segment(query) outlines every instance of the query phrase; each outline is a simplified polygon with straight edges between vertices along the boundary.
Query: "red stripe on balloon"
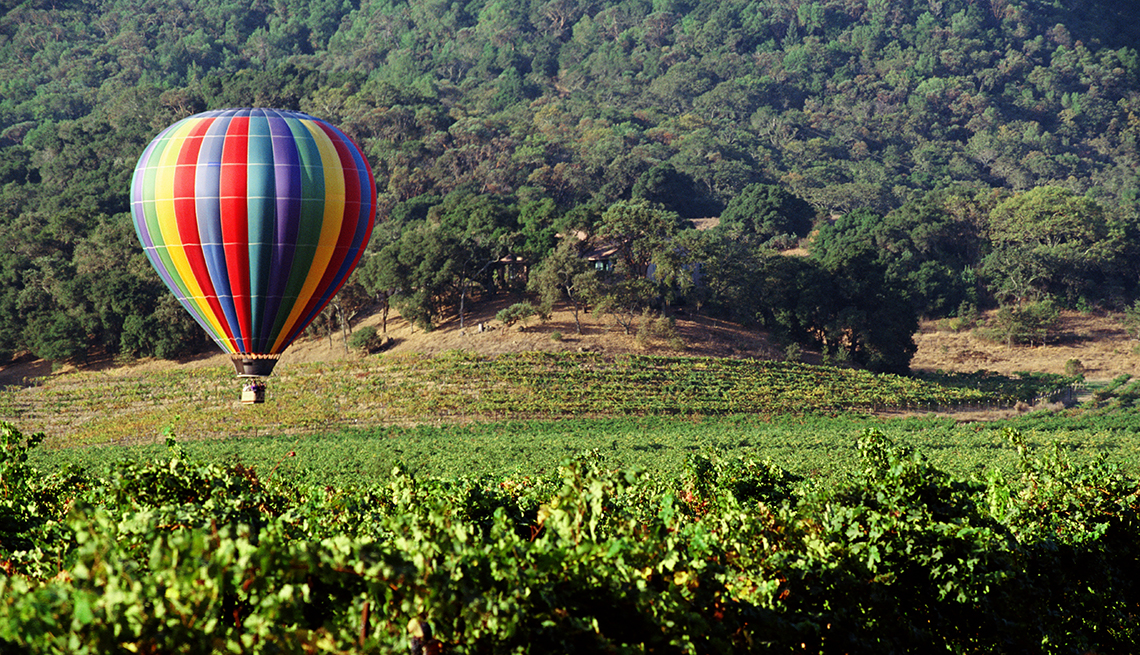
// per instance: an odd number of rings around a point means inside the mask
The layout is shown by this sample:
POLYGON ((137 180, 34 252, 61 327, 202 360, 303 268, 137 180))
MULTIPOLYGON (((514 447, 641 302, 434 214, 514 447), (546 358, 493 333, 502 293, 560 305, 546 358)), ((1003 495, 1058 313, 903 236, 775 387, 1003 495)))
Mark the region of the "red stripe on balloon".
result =
POLYGON ((373 229, 374 218, 373 209, 376 205, 377 191, 371 170, 363 153, 357 145, 350 141, 349 146, 354 148, 364 168, 357 171, 357 175, 367 183, 367 187, 361 189, 361 202, 358 208, 357 230, 361 229, 360 221, 366 221, 365 229, 350 268, 350 272, 355 269, 369 243, 373 229))
POLYGON ((249 116, 235 116, 228 127, 223 146, 219 198, 220 218, 228 276, 238 325, 233 327, 239 352, 250 352, 252 326, 250 300, 247 187, 246 164, 247 160, 249 116))
MULTIPOLYGON (((212 121, 208 120, 199 120, 179 145, 179 149, 174 180, 174 201, 176 222, 181 243, 195 280, 199 285, 214 316, 224 316, 205 261, 197 219, 196 177, 197 167, 203 137, 212 121)), ((226 321, 220 321, 228 339, 233 340, 233 335, 226 321)))

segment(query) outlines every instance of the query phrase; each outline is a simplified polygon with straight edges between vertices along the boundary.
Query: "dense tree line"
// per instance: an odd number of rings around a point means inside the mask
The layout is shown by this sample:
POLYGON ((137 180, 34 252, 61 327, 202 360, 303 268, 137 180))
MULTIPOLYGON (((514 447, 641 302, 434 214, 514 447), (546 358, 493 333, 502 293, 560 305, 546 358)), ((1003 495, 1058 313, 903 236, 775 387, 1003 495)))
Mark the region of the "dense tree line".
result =
POLYGON ((377 173, 384 222, 353 290, 392 301, 425 326, 463 311, 473 295, 527 284, 493 263, 509 255, 538 270, 564 233, 619 239, 624 248, 616 273, 580 277, 562 252, 561 294, 624 316, 645 309, 726 312, 881 368, 904 369, 916 315, 950 316, 966 305, 1050 302, 1072 306, 1128 307, 1137 295, 1135 239, 1139 219, 1140 29, 1130 6, 1101 0, 1067 3, 1026 0, 792 0, 757 2, 738 0, 528 0, 193 3, 151 0, 31 1, 6 3, 0 30, 0 352, 28 351, 55 359, 82 358, 89 348, 166 356, 204 346, 198 328, 170 301, 136 245, 127 212, 129 175, 147 140, 172 121, 203 109, 249 104, 303 110, 336 123, 361 144, 377 173), (808 259, 775 259, 770 250, 794 244, 818 227, 808 259), (697 234, 684 219, 719 215, 722 227, 697 234))

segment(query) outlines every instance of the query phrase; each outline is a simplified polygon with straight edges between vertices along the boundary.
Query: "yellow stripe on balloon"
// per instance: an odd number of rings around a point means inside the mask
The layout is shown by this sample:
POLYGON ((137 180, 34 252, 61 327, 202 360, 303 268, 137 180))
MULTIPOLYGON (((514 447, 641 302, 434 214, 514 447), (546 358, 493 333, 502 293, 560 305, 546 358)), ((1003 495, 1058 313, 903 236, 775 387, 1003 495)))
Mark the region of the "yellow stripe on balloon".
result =
POLYGON ((312 136, 319 152, 325 185, 324 208, 320 236, 309 272, 296 301, 271 350, 275 354, 285 348, 284 340, 293 330, 309 302, 316 292, 335 250, 342 227, 346 194, 344 174, 336 147, 326 133, 312 121, 301 121, 312 136))
POLYGON ((207 320, 216 336, 215 341, 226 344, 228 352, 237 352, 226 336, 225 331, 206 300, 205 293, 192 271, 178 231, 174 195, 174 182, 177 172, 177 160, 189 133, 195 127, 195 121, 189 120, 184 122, 170 137, 170 142, 157 165, 154 186, 155 213, 163 243, 180 279, 188 291, 187 301, 193 303, 199 314, 207 320))

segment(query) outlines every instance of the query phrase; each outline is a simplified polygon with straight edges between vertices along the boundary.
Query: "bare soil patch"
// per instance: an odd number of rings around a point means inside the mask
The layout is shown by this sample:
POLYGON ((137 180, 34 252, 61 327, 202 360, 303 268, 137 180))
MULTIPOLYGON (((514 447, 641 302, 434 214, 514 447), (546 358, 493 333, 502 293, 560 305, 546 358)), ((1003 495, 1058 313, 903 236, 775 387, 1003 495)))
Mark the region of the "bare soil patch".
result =
MULTIPOLYGON (((503 298, 479 304, 465 316, 462 327, 457 316, 450 317, 441 325, 428 332, 415 328, 402 319, 389 320, 387 333, 395 343, 387 352, 398 353, 436 353, 451 350, 463 350, 491 356, 503 353, 527 351, 587 351, 611 354, 682 354, 698 356, 769 359, 781 352, 766 334, 748 330, 736 324, 701 316, 675 315, 675 331, 685 345, 683 350, 675 350, 667 339, 650 336, 642 341, 637 338, 637 323, 628 335, 620 325, 585 312, 578 314, 583 331, 578 334, 572 310, 558 307, 547 321, 532 319, 525 324, 508 327, 494 318, 496 313, 519 299, 503 298)), ((362 321, 361 325, 374 325, 380 329, 380 316, 374 315, 362 321)))

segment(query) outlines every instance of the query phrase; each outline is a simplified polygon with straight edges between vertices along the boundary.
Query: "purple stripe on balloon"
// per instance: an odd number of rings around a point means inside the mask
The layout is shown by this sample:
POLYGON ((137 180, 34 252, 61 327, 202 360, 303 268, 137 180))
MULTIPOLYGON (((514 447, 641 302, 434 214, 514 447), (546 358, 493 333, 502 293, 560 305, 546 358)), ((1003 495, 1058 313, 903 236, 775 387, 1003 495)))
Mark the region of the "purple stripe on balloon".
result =
MULTIPOLYGON (((164 131, 147 146, 140 158, 133 175, 131 188, 132 206, 135 216, 144 216, 144 181, 149 160, 158 144, 161 142, 162 138, 173 126, 164 131)), ((154 243, 146 224, 145 220, 133 220, 136 232, 145 250, 154 248, 154 243)))
POLYGON ((276 189, 276 231, 271 263, 272 275, 265 300, 258 346, 258 352, 268 351, 276 339, 274 328, 282 303, 289 272, 292 268, 299 231, 297 218, 301 213, 302 191, 299 155, 292 132, 284 117, 276 111, 269 119, 276 189))

